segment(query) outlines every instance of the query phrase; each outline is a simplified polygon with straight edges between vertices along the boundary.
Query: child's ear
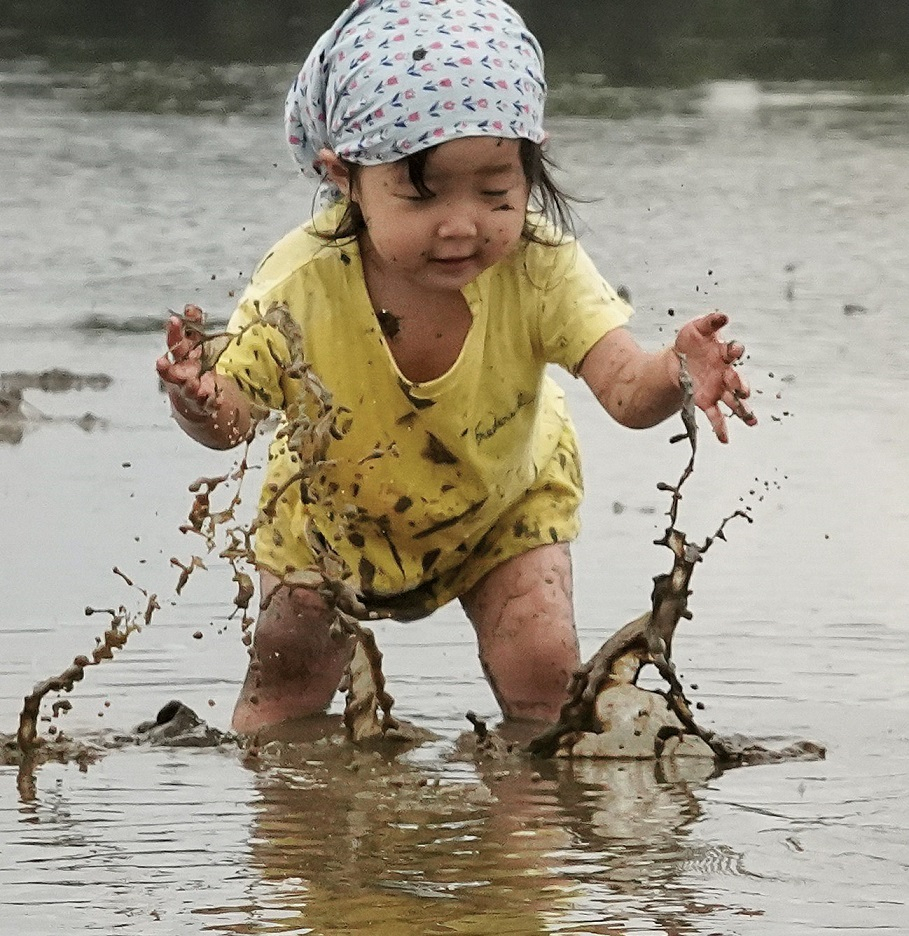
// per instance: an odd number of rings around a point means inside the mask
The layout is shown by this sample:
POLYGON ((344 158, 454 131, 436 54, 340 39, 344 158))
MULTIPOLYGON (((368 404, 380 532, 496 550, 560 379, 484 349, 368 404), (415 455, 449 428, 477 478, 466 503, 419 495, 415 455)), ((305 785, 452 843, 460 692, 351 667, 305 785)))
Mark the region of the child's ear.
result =
POLYGON ((318 160, 326 178, 338 188, 345 197, 350 197, 351 181, 350 171, 347 166, 335 152, 327 148, 322 148, 318 154, 318 160))

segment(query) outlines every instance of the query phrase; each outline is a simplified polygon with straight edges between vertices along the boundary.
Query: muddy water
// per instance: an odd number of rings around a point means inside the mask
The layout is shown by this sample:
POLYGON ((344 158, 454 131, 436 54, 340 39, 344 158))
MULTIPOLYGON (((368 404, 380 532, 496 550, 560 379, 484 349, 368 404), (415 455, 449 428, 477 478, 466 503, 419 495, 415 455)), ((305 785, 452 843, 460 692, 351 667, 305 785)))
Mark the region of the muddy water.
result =
MULTIPOLYGON (((746 343, 761 425, 724 448, 704 440, 680 512, 680 527, 699 539, 745 501, 753 506, 754 525, 733 524, 694 575, 693 619, 677 631, 674 653, 708 728, 826 743, 827 760, 738 769, 713 777, 633 765, 474 765, 450 758, 468 708, 490 717, 495 711, 460 610, 448 607, 424 623, 376 628, 397 712, 440 736, 392 764, 328 745, 304 745, 281 760, 247 764, 233 751, 125 747, 89 766, 46 764, 23 796, 13 768, 0 769, 0 933, 114 932, 121 933, 671 933, 676 934, 905 933, 909 765, 906 598, 907 348, 902 327, 909 286, 909 107, 906 100, 721 84, 685 114, 652 114, 619 123, 565 120, 551 126, 571 188, 596 200, 581 206, 587 244, 612 281, 628 286, 638 310, 634 329, 648 346, 666 339, 681 316, 720 306, 736 315, 733 335, 746 343)), ((177 696, 224 729, 245 663, 228 570, 214 563, 173 600, 174 556, 185 562, 200 545, 176 531, 190 505, 189 482, 230 468, 232 455, 196 449, 171 425, 152 370, 160 339, 146 324, 190 300, 223 315, 261 251, 308 212, 311 191, 290 171, 274 118, 158 117, 81 111, 72 95, 15 75, 0 96, 0 247, 4 270, 0 372, 108 374, 113 383, 53 394, 31 386, 21 391, 27 420, 1 444, 0 730, 12 732, 23 694, 91 648, 103 625, 83 607, 144 607, 144 598, 111 571, 115 565, 161 598, 162 610, 112 661, 91 669, 58 724, 77 740, 126 731, 177 696)), ((677 479, 685 453, 666 443, 676 426, 637 435, 608 424, 579 385, 566 381, 582 437, 589 491, 575 556, 579 626, 585 655, 645 607, 651 576, 668 568, 666 551, 654 545, 667 503, 656 484, 677 479)))

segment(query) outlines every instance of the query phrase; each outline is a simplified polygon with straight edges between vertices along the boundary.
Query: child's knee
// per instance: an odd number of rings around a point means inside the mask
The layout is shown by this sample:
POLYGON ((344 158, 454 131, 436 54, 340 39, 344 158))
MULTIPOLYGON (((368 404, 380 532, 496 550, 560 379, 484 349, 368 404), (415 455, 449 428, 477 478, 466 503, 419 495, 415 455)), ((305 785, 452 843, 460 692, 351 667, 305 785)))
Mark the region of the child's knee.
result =
POLYGON ((285 603, 292 613, 303 621, 314 624, 328 623, 331 615, 331 610, 325 599, 315 591, 308 588, 297 587, 286 589, 285 603))
POLYGON ((261 610, 254 634, 254 650, 261 663, 280 663, 289 668, 305 667, 308 661, 334 655, 340 649, 332 639, 329 630, 332 614, 327 602, 313 590, 299 588, 289 588, 280 584, 275 590, 261 610))
POLYGON ((315 624, 323 620, 329 620, 330 609, 325 599, 314 590, 300 587, 289 587, 276 580, 267 590, 263 587, 263 598, 260 609, 258 628, 267 627, 273 622, 282 621, 289 625, 296 619, 302 624, 315 624))

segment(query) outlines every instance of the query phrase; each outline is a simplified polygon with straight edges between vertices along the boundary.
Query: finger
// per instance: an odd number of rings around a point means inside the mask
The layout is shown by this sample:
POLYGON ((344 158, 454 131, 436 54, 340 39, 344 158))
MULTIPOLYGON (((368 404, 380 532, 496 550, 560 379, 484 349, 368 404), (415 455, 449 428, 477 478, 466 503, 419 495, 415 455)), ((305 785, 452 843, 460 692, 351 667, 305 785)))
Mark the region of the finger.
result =
POLYGON ((187 396, 205 412, 216 407, 217 403, 218 388, 213 375, 209 372, 202 374, 196 372, 188 378, 184 386, 187 396))
POLYGON ((701 335, 705 337, 709 337, 713 336, 728 323, 729 320, 726 314, 718 312, 714 312, 701 317, 697 319, 693 323, 701 335))
POLYGON ((174 315, 170 315, 167 320, 165 326, 165 334, 167 346, 172 352, 185 337, 182 322, 179 316, 174 315))
POLYGON ((723 381, 724 387, 735 395, 740 400, 749 398, 751 394, 750 388, 746 381, 742 378, 738 372, 730 367, 725 370, 723 377, 723 381))
POLYGON ((209 395, 208 391, 204 386, 198 374, 193 374, 188 376, 183 386, 186 396, 194 402, 201 405, 207 402, 209 395))
POLYGON ((738 372, 729 367, 724 377, 724 384, 726 388, 732 395, 741 408, 741 416, 749 425, 754 424, 758 421, 750 409, 743 401, 748 400, 751 395, 750 387, 746 381, 742 379, 738 372))
POLYGON ((180 362, 186 360, 200 357, 202 345, 202 332, 193 330, 192 324, 188 327, 179 316, 171 316, 167 323, 166 330, 166 339, 170 353, 174 362, 180 362))
POLYGON ((197 394, 189 391, 185 384, 175 388, 174 392, 170 393, 171 404, 178 412, 191 417, 195 417, 203 415, 206 411, 206 400, 198 398, 197 394))
POLYGON ((191 350, 199 345, 201 332, 195 330, 192 324, 188 324, 180 317, 172 314, 166 324, 166 340, 170 351, 176 357, 186 357, 191 350))
POLYGON ((184 308, 184 313, 182 318, 184 333, 190 338, 198 342, 204 339, 204 314, 200 307, 193 304, 187 304, 184 308))
MULTIPOLYGON (((199 395, 200 381, 201 377, 198 362, 193 356, 183 359, 172 360, 169 355, 163 355, 156 360, 156 369, 161 380, 167 384, 170 396, 179 395, 183 400, 194 401, 199 395)), ((203 396, 208 394, 210 388, 204 387, 203 396)))
POLYGON ((170 383, 173 383, 171 371, 173 364, 169 357, 167 355, 163 355, 156 360, 155 364, 157 372, 163 381, 170 383))
POLYGON ((712 405, 703 409, 716 437, 721 443, 728 443, 729 440, 725 418, 719 409, 717 405, 712 405))
POLYGON ((721 400, 730 410, 735 416, 739 418, 748 425, 752 425, 756 424, 757 420, 754 414, 750 409, 737 394, 731 391, 725 391, 722 395, 721 400))
POLYGON ((732 364, 741 359, 745 352, 745 348, 743 344, 735 340, 731 340, 726 343, 724 350, 724 358, 727 364, 732 364))
POLYGON ((173 409, 185 416, 200 416, 200 408, 196 402, 190 398, 186 392, 185 383, 181 378, 178 371, 165 355, 156 362, 159 376, 166 386, 167 393, 173 409))

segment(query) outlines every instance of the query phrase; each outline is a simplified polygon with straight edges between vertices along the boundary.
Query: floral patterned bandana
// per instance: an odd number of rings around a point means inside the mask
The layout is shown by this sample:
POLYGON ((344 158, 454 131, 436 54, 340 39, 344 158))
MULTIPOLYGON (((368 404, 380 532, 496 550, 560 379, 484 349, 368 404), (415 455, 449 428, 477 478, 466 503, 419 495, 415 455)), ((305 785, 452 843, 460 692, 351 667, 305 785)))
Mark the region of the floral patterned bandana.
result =
POLYGON ((541 49, 516 12, 501 0, 355 0, 317 42, 288 93, 285 110, 285 128, 294 157, 307 174, 323 178, 318 152, 325 146, 343 158, 363 166, 390 163, 418 151, 459 137, 484 136, 523 138, 539 143, 545 138, 542 121, 546 90, 541 49))

